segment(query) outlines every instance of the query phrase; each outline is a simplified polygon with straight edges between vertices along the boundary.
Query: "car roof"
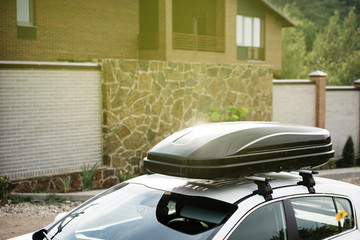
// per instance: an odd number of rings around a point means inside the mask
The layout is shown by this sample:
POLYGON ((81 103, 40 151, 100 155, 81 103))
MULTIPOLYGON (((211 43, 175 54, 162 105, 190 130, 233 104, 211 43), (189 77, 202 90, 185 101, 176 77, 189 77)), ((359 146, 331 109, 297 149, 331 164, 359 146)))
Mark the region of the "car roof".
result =
MULTIPOLYGON (((230 203, 234 203, 248 196, 253 195, 258 188, 257 186, 251 178, 227 179, 195 179, 157 174, 148 174, 126 181, 129 183, 141 184, 154 189, 192 196, 198 196, 211 198, 230 203)), ((270 184, 273 189, 277 189, 292 186, 297 187, 302 178, 298 172, 279 172, 281 173, 269 172, 271 173, 259 174, 258 176, 263 179, 270 178, 270 184)), ((321 178, 316 178, 316 185, 325 184, 347 184, 342 182, 321 178)), ((301 186, 301 193, 304 193, 305 186, 301 186)))

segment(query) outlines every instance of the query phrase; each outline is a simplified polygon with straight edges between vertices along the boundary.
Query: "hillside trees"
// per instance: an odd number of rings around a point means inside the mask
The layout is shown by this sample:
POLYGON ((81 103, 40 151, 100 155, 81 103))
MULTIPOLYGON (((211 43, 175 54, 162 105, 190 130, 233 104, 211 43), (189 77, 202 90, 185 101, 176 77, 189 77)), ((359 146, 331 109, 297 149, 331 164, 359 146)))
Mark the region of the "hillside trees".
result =
POLYGON ((357 9, 354 7, 351 8, 344 6, 345 2, 336 0, 326 1, 314 1, 311 3, 307 0, 302 1, 284 0, 273 0, 274 3, 279 2, 285 6, 281 10, 298 24, 296 28, 287 28, 283 30, 282 72, 279 74, 284 78, 306 78, 309 73, 318 69, 328 74, 328 85, 352 85, 353 81, 360 78, 360 31, 356 13, 357 9), (312 9, 320 10, 325 7, 335 10, 332 15, 330 10, 324 11, 321 17, 313 15, 312 9), (347 15, 344 15, 344 9, 348 9, 347 15), (329 19, 323 18, 330 15, 329 19), (308 5, 303 3, 308 1, 308 5))
POLYGON ((342 23, 337 12, 331 18, 329 23, 325 29, 317 35, 316 39, 313 46, 313 51, 309 54, 308 63, 308 67, 312 66, 323 71, 328 73, 328 85, 352 85, 354 80, 360 78, 360 31, 357 27, 356 20, 355 9, 351 8, 347 17, 342 23))

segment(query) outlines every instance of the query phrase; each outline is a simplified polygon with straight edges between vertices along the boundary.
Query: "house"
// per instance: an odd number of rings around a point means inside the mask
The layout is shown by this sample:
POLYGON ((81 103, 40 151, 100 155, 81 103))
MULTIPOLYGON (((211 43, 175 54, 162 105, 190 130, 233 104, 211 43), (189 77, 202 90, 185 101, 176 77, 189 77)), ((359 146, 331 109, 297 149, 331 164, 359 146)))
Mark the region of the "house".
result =
POLYGON ((293 22, 275 8, 266 0, 133 0, 81 1, 3 0, 0 4, 2 11, 0 18, 0 60, 21 61, 64 61, 81 62, 107 58, 128 59, 138 59, 170 61, 224 63, 238 63, 251 62, 272 65, 275 71, 281 70, 281 28, 296 26, 293 22))
MULTIPOLYGON (((210 106, 221 108, 228 105, 249 108, 248 120, 272 120, 272 72, 281 70, 281 31, 283 27, 290 27, 296 25, 265 0, 81 0, 50 1, 46 0, 0 0, 0 99, 5 99, 0 106, 0 112, 5 117, 0 117, 0 171, 12 178, 24 178, 80 170, 84 165, 99 162, 103 165, 126 171, 140 171, 147 149, 164 137, 175 131, 205 119, 210 106)), ((46 182, 47 187, 57 185, 46 182)))

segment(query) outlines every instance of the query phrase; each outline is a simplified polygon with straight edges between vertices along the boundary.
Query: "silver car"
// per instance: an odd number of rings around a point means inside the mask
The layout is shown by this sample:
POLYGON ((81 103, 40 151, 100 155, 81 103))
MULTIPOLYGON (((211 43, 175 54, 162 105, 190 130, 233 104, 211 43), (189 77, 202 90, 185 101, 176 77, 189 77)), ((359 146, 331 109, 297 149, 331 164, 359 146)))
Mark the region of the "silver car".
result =
POLYGON ((334 154, 329 132, 318 128, 259 122, 240 122, 208 124, 186 129, 170 136, 155 146, 143 161, 148 173, 117 185, 84 203, 74 210, 38 232, 21 237, 16 239, 80 239, 84 240, 119 239, 143 240, 144 239, 165 240, 188 239, 275 240, 360 239, 360 187, 337 181, 314 177, 313 167, 326 163, 334 154))
MULTIPOLYGON (((303 179, 297 171, 292 173, 271 173, 265 174, 260 177, 253 177, 234 180, 218 180, 192 179, 154 174, 140 176, 118 185, 89 200, 63 218, 35 234, 35 239, 166 239, 245 239, 249 240, 308 239, 360 239, 359 221, 360 203, 360 188, 351 184, 320 178, 315 178, 315 184, 310 192, 308 186, 303 185, 303 179)), ((16 239, 32 239, 30 235, 16 239)))

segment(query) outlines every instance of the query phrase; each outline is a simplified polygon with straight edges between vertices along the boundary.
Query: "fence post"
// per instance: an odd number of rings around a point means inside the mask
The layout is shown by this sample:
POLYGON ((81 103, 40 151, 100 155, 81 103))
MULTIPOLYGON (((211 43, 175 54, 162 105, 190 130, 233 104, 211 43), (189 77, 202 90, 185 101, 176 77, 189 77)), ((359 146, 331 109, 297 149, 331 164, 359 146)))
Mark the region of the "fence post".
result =
POLYGON ((316 84, 316 106, 315 125, 316 127, 325 128, 326 102, 326 78, 327 74, 318 70, 314 72, 309 74, 309 76, 310 80, 315 82, 316 84))
MULTIPOLYGON (((358 90, 360 91, 360 79, 358 79, 354 81, 354 87, 358 90)), ((360 154, 360 129, 358 129, 359 133, 358 132, 359 139, 358 148, 359 146, 358 150, 359 148, 359 152, 355 154, 360 154)), ((360 114, 359 115, 359 124, 360 122, 360 114)), ((360 95, 359 97, 359 103, 360 101, 360 95)), ((360 112, 360 107, 358 111, 359 111, 359 114, 360 112)))

